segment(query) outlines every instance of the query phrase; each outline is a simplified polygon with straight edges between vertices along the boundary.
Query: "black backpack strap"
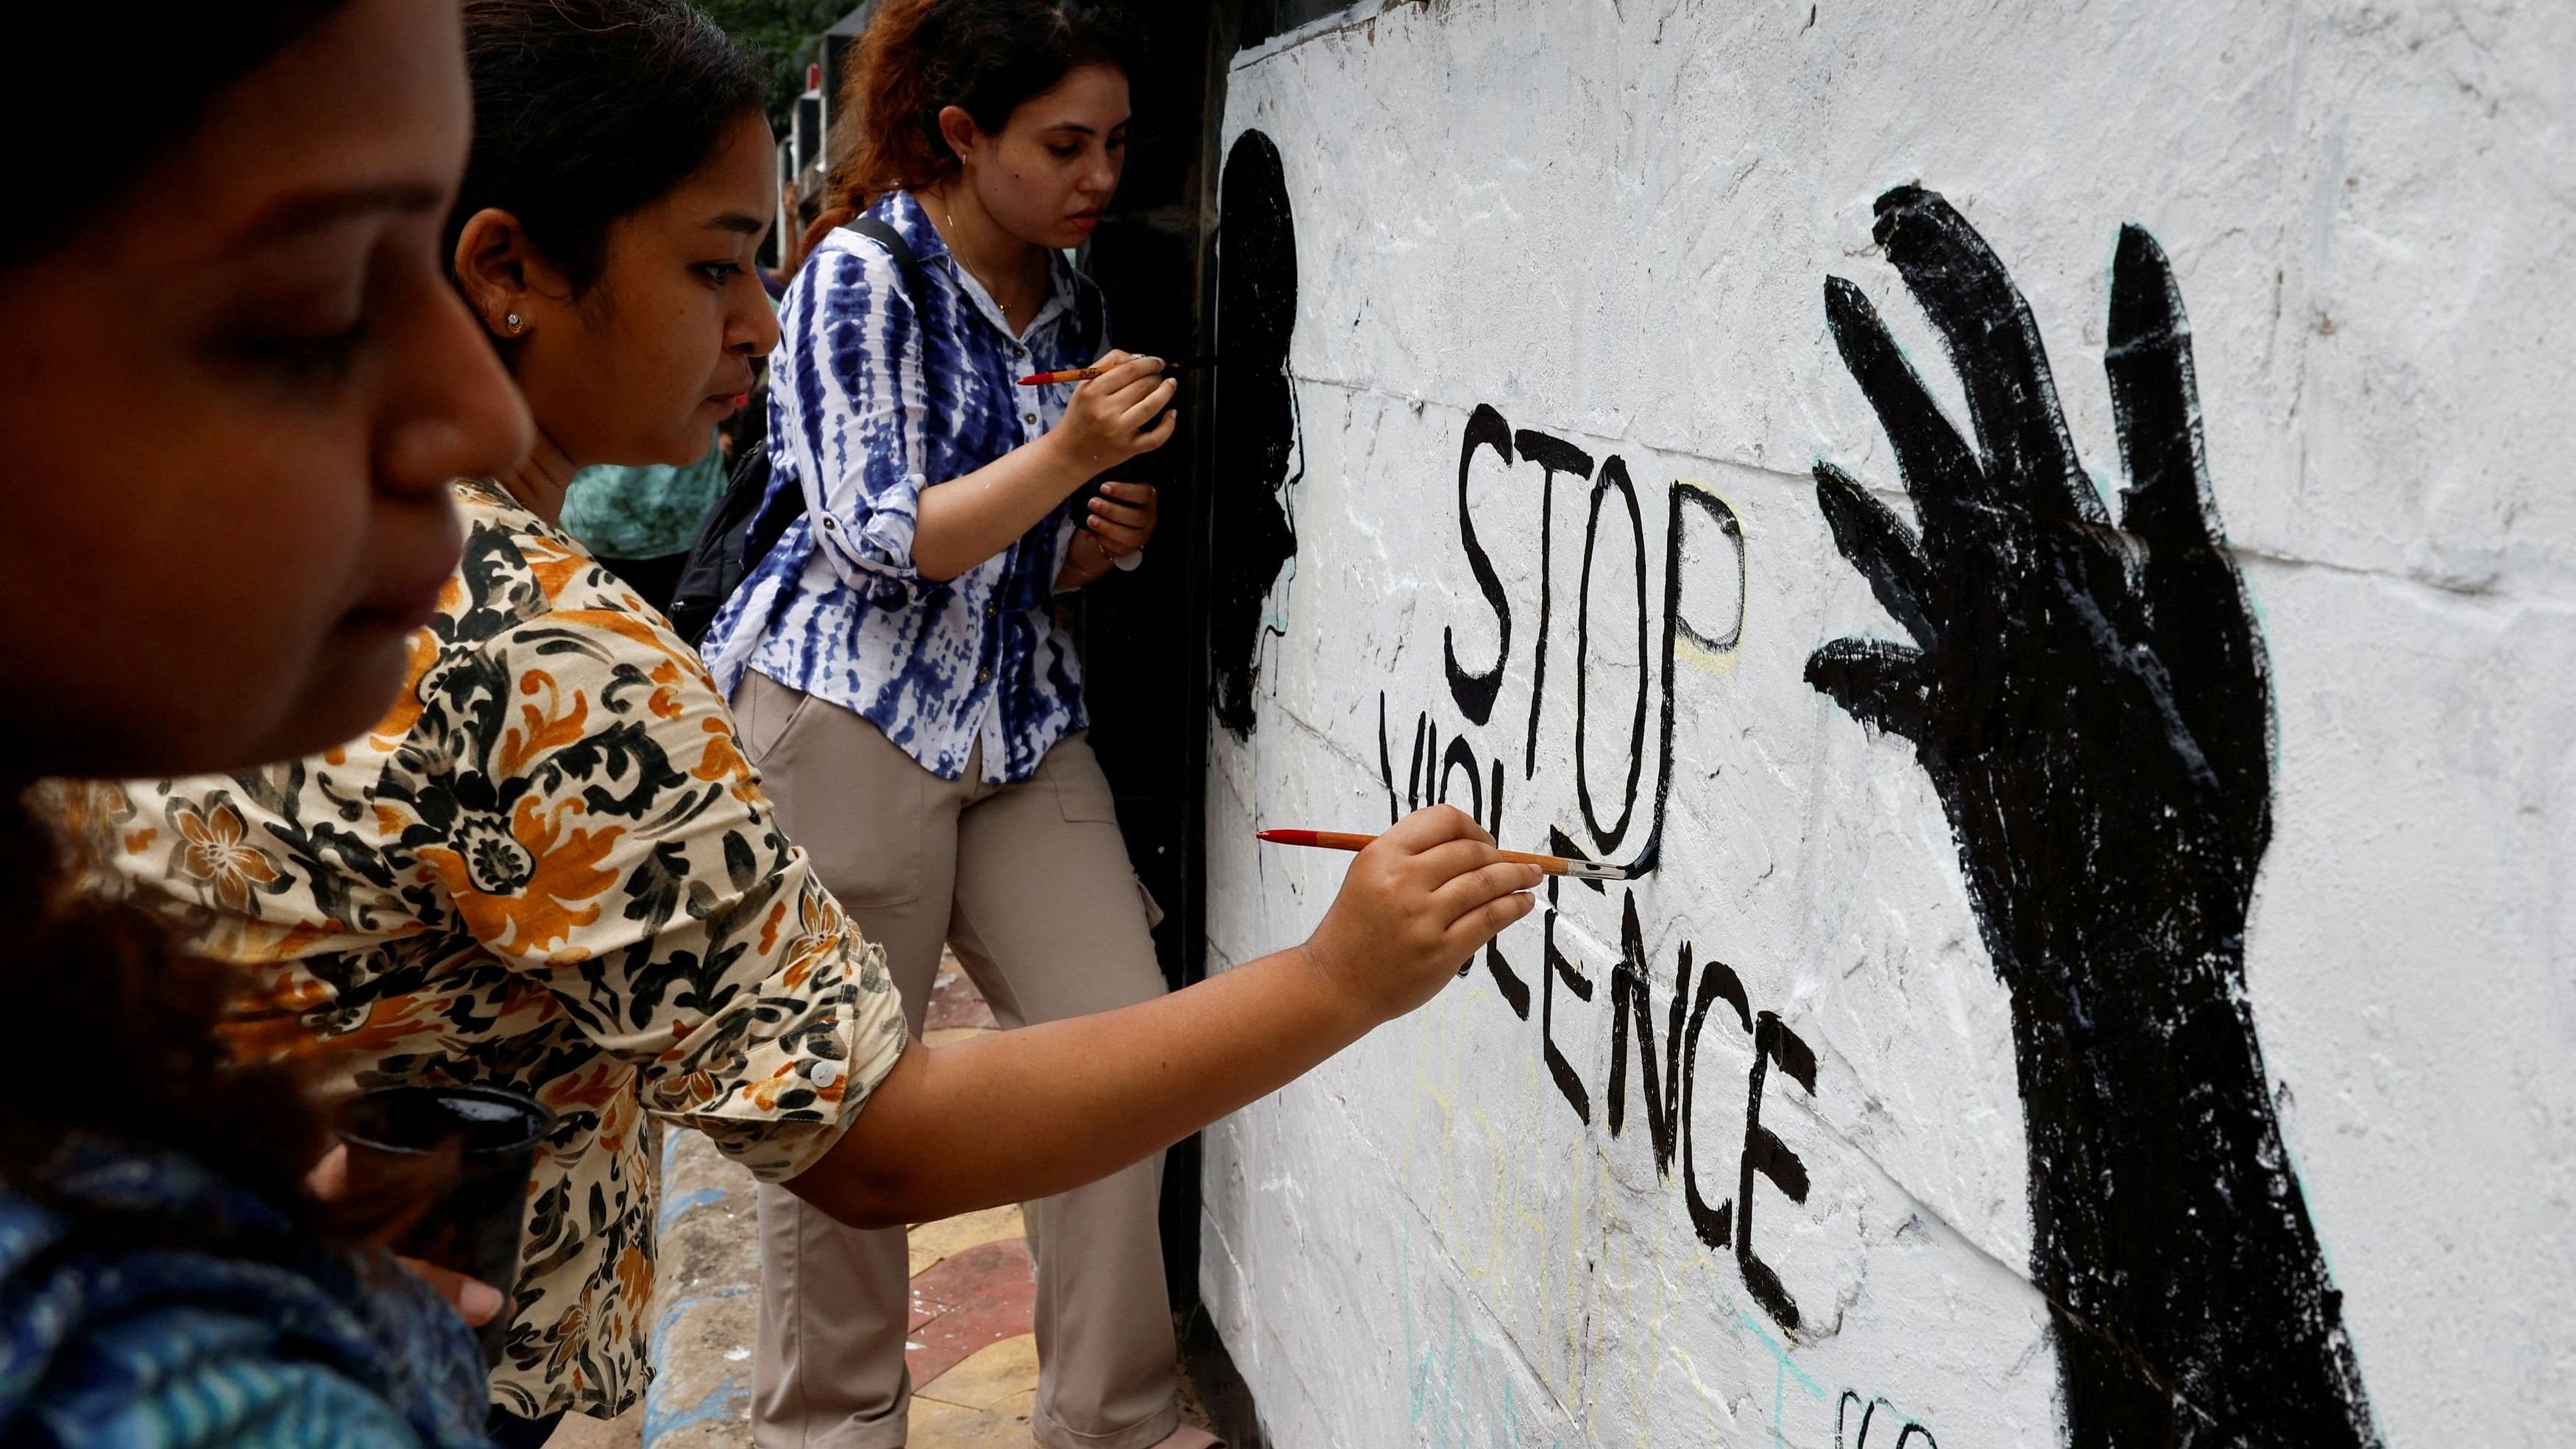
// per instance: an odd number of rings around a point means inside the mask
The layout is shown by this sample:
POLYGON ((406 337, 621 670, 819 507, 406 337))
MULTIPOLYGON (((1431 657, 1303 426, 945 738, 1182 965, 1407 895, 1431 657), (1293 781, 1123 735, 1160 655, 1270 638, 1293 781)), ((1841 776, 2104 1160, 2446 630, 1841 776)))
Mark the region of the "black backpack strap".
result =
POLYGON ((876 242, 888 252, 902 277, 906 292, 914 306, 917 317, 926 317, 927 284, 922 265, 900 232, 876 216, 861 214, 846 224, 849 229, 876 242))
MULTIPOLYGON (((759 439, 740 450, 724 496, 702 525, 666 614, 683 639, 698 644, 717 612, 810 504, 805 487, 771 489, 772 470, 763 426, 759 439)), ((927 278, 916 255, 898 232, 877 217, 862 215, 847 223, 849 229, 876 242, 891 255, 921 325, 926 325, 927 278)), ((758 389, 764 424, 767 382, 758 389)))

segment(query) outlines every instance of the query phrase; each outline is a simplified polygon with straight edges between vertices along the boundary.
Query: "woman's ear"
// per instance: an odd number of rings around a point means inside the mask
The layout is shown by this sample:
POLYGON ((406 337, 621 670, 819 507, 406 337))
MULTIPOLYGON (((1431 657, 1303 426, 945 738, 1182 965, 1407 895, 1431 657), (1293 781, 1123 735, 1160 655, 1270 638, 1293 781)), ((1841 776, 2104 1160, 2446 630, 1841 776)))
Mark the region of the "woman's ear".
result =
POLYGON ((936 118, 941 137, 962 165, 972 161, 983 137, 971 115, 962 107, 952 105, 943 108, 936 118))
POLYGON ((484 208, 469 218, 460 232, 452 264, 460 292, 491 334, 506 339, 523 336, 536 324, 536 303, 563 289, 551 266, 529 244, 523 227, 512 213, 496 208, 484 208))

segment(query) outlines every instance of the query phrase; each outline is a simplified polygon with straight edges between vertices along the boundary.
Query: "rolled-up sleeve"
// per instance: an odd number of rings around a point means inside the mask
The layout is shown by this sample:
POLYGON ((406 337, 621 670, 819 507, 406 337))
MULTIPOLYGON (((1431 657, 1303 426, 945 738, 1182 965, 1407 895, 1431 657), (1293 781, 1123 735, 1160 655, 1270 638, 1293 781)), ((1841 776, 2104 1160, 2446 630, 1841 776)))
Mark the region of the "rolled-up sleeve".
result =
POLYGON ((439 808, 419 811, 415 857, 436 874, 478 943, 512 970, 541 983, 586 1036, 637 1070, 643 1106, 658 1116, 699 1130, 765 1181, 796 1176, 830 1149, 904 1049, 907 1027, 880 948, 863 937, 779 828, 754 771, 738 749, 731 716, 696 657, 654 617, 596 608, 552 611, 483 647, 487 679, 516 703, 507 721, 464 740, 439 808))
POLYGON ((927 405, 922 322, 891 258, 872 243, 851 240, 815 258, 790 306, 806 313, 787 334, 804 340, 798 355, 786 359, 782 427, 773 434, 773 464, 792 471, 805 493, 820 555, 845 583, 874 597, 902 596, 924 587, 912 559, 919 496, 928 483, 925 414, 927 405))

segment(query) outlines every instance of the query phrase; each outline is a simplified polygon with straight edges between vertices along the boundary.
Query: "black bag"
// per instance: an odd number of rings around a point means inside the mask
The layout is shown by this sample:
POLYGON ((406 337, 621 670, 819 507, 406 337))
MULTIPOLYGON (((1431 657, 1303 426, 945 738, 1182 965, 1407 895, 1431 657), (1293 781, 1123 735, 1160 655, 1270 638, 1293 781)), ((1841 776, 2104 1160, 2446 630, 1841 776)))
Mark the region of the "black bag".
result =
MULTIPOLYGON (((772 468, 766 439, 767 389, 765 382, 750 404, 760 421, 737 441, 738 452, 724 494, 699 531, 681 571, 667 615, 677 635, 693 646, 699 644, 717 612, 778 542, 806 505, 802 487, 781 488, 771 497, 772 468)), ((847 223, 848 228, 879 243, 891 254, 918 317, 927 318, 925 279, 919 262, 900 235, 880 219, 863 215, 847 223)))

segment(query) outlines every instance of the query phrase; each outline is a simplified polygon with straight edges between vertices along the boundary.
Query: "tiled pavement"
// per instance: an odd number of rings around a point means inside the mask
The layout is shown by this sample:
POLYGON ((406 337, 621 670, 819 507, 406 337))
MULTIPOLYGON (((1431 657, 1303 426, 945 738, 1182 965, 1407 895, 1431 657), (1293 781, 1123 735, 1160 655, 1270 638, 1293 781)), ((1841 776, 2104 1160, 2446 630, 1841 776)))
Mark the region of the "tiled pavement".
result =
MULTIPOLYGON (((1038 1376, 1033 1321, 1034 1280, 1019 1208, 1011 1205, 915 1227, 910 1238, 912 1317, 906 1356, 914 1388, 908 1430, 909 1449, 1026 1449, 1030 1443, 1029 1418, 1038 1376)), ((925 1021, 924 1044, 936 1047, 996 1029, 995 1017, 952 959, 944 961, 925 1021)))
MULTIPOLYGON (((610 1424, 568 1422, 549 1449, 746 1449, 756 1255, 750 1180, 694 1134, 673 1132, 664 1152, 661 1272, 655 1295, 653 1343, 658 1379, 642 1413, 610 1424)), ((912 1321, 906 1356, 916 1390, 909 1417, 909 1449, 1028 1449, 1037 1367, 1032 1321, 1034 1283, 1018 1207, 1005 1207, 915 1227, 911 1235, 912 1321)), ((925 1040, 935 1047, 995 1028, 994 1017, 952 961, 944 963, 926 1022, 925 1040)))

